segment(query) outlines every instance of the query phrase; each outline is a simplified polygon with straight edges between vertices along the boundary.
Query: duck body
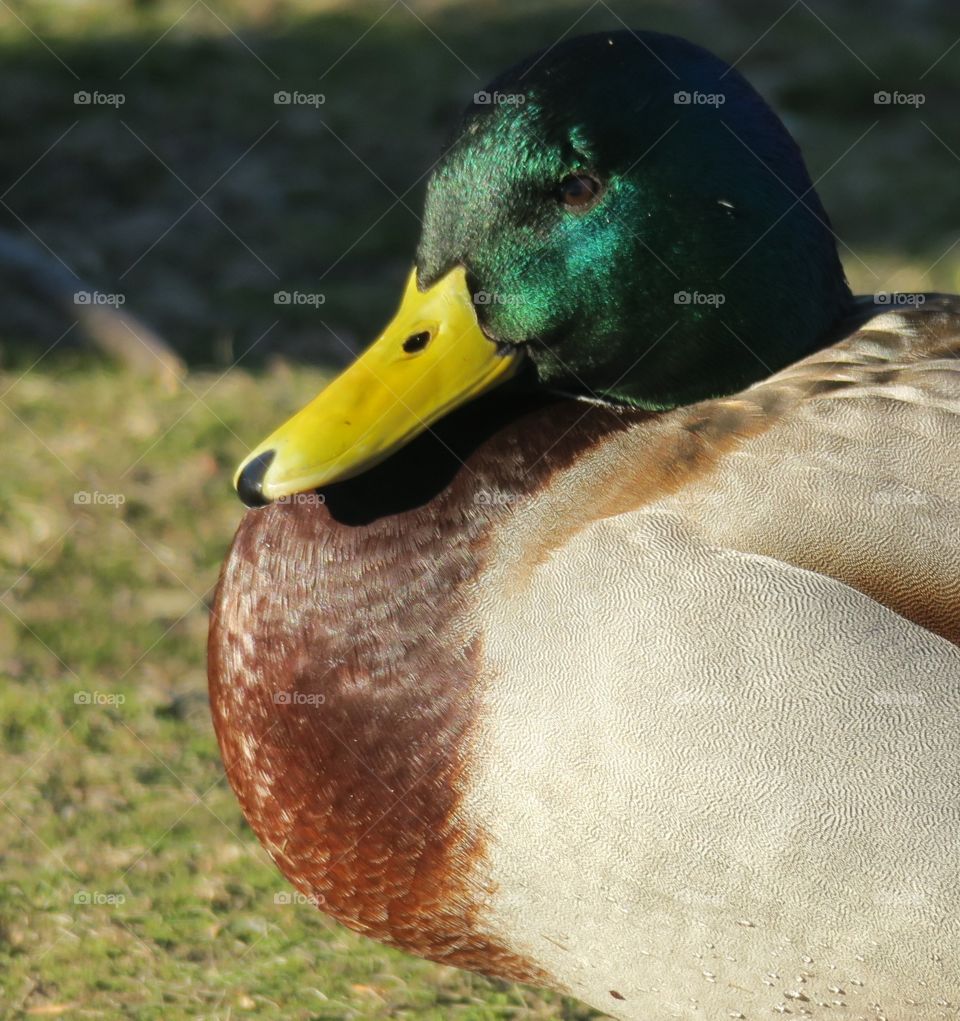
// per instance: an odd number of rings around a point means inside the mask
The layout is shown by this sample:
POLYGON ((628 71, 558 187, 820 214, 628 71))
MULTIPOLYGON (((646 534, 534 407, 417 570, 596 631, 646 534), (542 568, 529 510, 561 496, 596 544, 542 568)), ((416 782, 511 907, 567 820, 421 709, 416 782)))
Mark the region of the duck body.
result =
POLYGON ((285 875, 323 909, 359 932, 437 961, 562 990, 622 1019, 799 1016, 920 1020, 960 1017, 960 543, 960 299, 929 296, 923 306, 900 313, 861 305, 842 339, 735 394, 658 412, 561 399, 506 410, 493 422, 483 401, 468 406, 369 472, 323 489, 323 498, 280 503, 246 514, 223 569, 210 630, 210 700, 228 777, 254 830, 285 875))

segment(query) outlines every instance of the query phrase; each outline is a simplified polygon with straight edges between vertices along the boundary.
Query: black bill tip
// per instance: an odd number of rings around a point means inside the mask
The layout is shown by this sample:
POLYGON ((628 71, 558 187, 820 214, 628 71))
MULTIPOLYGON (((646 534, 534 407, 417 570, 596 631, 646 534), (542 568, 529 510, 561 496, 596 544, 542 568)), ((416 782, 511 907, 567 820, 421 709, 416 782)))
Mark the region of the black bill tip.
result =
POLYGON ((272 502, 263 495, 262 488, 266 473, 275 456, 275 450, 267 450, 251 460, 244 466, 236 482, 236 490, 242 502, 249 508, 262 507, 272 502))

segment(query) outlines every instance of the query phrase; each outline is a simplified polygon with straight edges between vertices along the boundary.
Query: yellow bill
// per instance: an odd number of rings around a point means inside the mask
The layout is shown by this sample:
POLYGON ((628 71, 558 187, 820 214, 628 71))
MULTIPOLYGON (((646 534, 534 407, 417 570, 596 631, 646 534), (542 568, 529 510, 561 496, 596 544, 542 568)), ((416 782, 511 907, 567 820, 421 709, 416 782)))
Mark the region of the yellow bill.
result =
POLYGON ((518 352, 503 352, 481 331, 463 267, 457 267, 424 292, 418 291, 415 270, 408 279, 400 308, 382 335, 318 396, 259 445, 239 467, 234 482, 243 501, 250 507, 355 476, 380 462, 446 414, 512 376, 521 358, 518 352))

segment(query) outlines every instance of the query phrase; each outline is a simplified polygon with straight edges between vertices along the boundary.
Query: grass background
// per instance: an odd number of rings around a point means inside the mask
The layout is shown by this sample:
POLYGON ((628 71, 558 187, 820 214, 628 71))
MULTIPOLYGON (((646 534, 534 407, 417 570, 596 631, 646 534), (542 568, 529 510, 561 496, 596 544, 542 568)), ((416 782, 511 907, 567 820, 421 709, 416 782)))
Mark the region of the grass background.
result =
POLYGON ((167 338, 191 366, 183 386, 171 391, 77 347, 70 316, 38 298, 14 271, 0 269, 0 401, 5 457, 0 489, 0 1017, 155 1018, 587 1018, 589 1011, 559 998, 420 962, 355 937, 294 898, 246 827, 223 776, 206 704, 204 645, 211 586, 241 511, 229 489, 229 474, 246 449, 301 403, 378 328, 398 296, 415 244, 425 176, 456 113, 492 73, 569 32, 630 26, 679 32, 734 60, 782 114, 800 141, 842 243, 841 252, 856 290, 960 289, 960 140, 955 118, 960 67, 960 10, 948 3, 882 2, 867 9, 854 1, 630 3, 385 2, 371 5, 255 0, 216 3, 164 0, 0 3, 0 229, 21 237, 87 285, 115 294, 167 338), (924 93, 922 108, 875 106, 879 89, 924 93), (122 108, 76 105, 77 90, 124 93, 122 108), (325 94, 319 108, 274 105, 278 90, 325 94), (320 308, 275 305, 278 290, 324 294, 320 308), (83 492, 109 494, 114 503, 76 503, 83 492))

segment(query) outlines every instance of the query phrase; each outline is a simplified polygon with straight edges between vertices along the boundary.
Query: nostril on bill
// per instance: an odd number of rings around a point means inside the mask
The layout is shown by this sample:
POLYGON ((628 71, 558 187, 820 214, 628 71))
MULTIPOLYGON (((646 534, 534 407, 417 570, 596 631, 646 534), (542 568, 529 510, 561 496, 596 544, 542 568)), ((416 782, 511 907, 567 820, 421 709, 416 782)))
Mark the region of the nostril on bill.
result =
POLYGON ((423 350, 430 341, 430 333, 427 331, 420 331, 409 336, 403 343, 403 350, 407 353, 416 353, 423 350))

